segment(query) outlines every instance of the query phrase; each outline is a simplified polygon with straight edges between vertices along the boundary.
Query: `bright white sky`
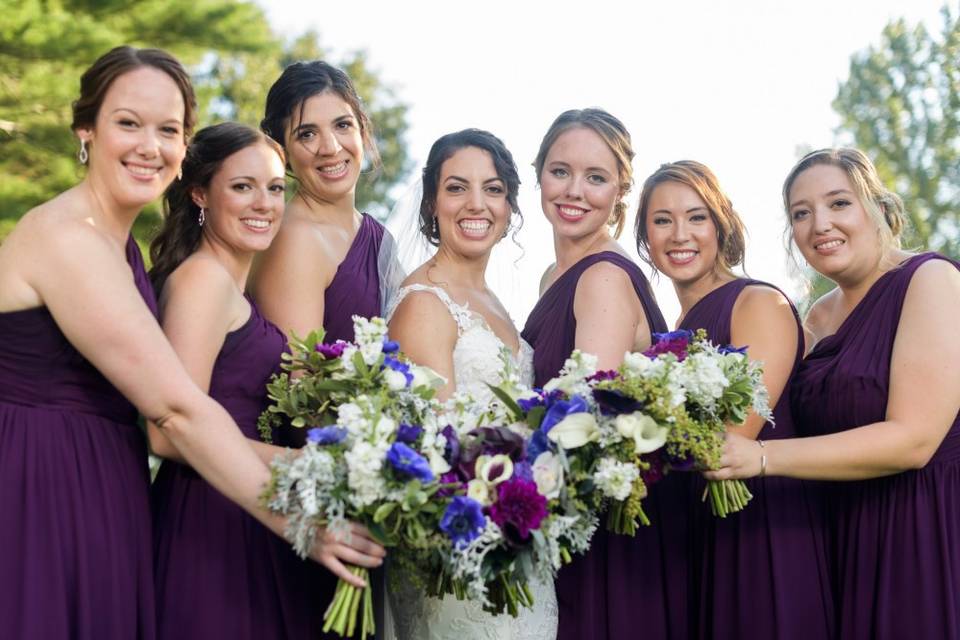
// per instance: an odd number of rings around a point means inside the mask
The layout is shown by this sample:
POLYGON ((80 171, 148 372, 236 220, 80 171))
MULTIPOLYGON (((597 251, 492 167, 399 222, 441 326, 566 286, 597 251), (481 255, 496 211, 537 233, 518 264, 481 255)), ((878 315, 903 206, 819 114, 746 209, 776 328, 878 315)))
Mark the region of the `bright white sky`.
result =
MULTIPOLYGON (((939 0, 810 0, 786 3, 775 0, 707 0, 653 3, 600 0, 434 2, 367 0, 344 5, 296 0, 261 0, 275 29, 294 37, 310 27, 320 32, 322 44, 337 54, 363 48, 370 64, 409 106, 409 151, 419 171, 433 141, 441 135, 467 127, 486 128, 503 139, 519 164, 522 182, 520 204, 526 219, 519 240, 525 250, 523 257, 506 242, 495 252, 487 278, 520 326, 536 301, 539 276, 553 259, 552 234, 542 214, 532 162, 542 136, 554 118, 566 109, 599 106, 619 117, 630 130, 636 154, 634 166, 636 186, 630 195, 629 231, 641 182, 661 163, 688 158, 712 167, 750 231, 746 265, 751 277, 767 280, 796 293, 801 287, 790 277, 782 237, 784 222, 779 193, 783 179, 797 158, 797 148, 831 146, 838 120, 831 107, 839 82, 847 76, 851 54, 879 42, 881 30, 890 19, 902 17, 940 31, 939 0)), ((662 278, 654 283, 665 318, 672 324, 680 311, 671 285, 662 278)), ((626 230, 620 242, 635 254, 633 237, 626 230)))

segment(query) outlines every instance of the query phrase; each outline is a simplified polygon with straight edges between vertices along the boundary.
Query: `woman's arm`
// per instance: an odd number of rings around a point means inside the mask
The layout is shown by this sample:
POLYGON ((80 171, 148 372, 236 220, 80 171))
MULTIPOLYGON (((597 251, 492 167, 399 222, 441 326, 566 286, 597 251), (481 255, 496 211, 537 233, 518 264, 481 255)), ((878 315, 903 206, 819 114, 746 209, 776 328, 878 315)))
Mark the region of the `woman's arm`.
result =
MULTIPOLYGON (((747 286, 743 290, 733 306, 731 324, 731 341, 734 346, 747 346, 749 359, 763 364, 763 382, 768 392, 770 407, 774 407, 783 392, 794 366, 798 347, 798 325, 789 301, 777 290, 763 286, 747 286)), ((752 412, 742 425, 731 426, 729 430, 755 440, 766 420, 752 412)))
MULTIPOLYGON (((261 506, 259 496, 269 479, 269 472, 224 409, 201 391, 191 379, 131 281, 131 273, 120 252, 99 231, 80 221, 39 228, 30 250, 44 257, 23 268, 24 279, 38 294, 69 341, 170 440, 186 461, 218 490, 279 535, 286 521, 261 506)), ((359 584, 340 561, 371 567, 381 564, 384 550, 359 532, 347 546, 328 535, 321 537, 311 555, 343 579, 359 584)))
POLYGON ((878 477, 924 467, 939 447, 960 410, 960 344, 954 325, 960 314, 960 272, 950 263, 936 259, 920 266, 913 277, 906 295, 893 348, 890 370, 890 390, 885 420, 845 431, 817 437, 767 441, 763 451, 757 443, 735 435, 729 435, 719 470, 706 474, 710 479, 744 478, 759 475, 761 454, 767 457, 766 474, 810 479, 857 480, 878 477))
POLYGON ((428 367, 446 380, 446 384, 438 390, 437 397, 442 401, 450 397, 456 390, 453 359, 453 353, 458 337, 457 325, 446 306, 434 293, 421 291, 411 291, 399 304, 389 322, 389 334, 392 340, 398 342, 403 353, 419 365, 428 367))
POLYGON ((608 262, 599 262, 586 269, 578 281, 574 302, 574 313, 576 320, 575 349, 597 356, 599 370, 617 369, 623 361, 625 353, 636 349, 638 334, 649 337, 650 333, 642 307, 628 274, 621 268, 608 262))

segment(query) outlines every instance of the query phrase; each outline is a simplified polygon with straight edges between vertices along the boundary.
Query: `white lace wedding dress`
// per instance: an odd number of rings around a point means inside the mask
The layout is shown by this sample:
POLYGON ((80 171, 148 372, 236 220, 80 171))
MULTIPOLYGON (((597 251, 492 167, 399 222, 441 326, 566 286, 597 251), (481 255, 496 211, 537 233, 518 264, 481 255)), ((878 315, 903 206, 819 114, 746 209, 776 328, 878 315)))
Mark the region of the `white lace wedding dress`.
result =
MULTIPOLYGON (((388 580, 388 610, 385 636, 387 640, 555 640, 557 633, 558 611, 554 584, 530 583, 535 603, 532 609, 521 608, 519 616, 515 618, 507 614, 495 616, 483 611, 481 606, 473 601, 459 600, 450 595, 440 599, 429 597, 411 587, 407 581, 388 580), (408 587, 396 592, 390 589, 390 584, 401 584, 408 587)), ((482 316, 454 302, 443 289, 415 284, 399 289, 386 314, 388 320, 397 306, 410 292, 431 292, 442 300, 457 323, 458 338, 453 355, 455 382, 458 391, 466 391, 482 402, 494 398, 485 384, 498 384, 504 367, 500 355, 505 345, 490 328, 482 316)), ((522 383, 533 386, 533 349, 521 339, 519 356, 513 357, 522 383)))

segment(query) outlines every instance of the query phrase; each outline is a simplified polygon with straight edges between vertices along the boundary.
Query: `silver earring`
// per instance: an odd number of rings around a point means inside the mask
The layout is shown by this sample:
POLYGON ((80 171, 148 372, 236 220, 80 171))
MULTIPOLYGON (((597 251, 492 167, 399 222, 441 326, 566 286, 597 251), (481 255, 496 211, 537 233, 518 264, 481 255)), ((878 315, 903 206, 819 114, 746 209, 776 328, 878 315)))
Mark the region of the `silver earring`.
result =
POLYGON ((80 149, 78 153, 78 159, 81 164, 86 165, 89 157, 88 152, 86 146, 86 140, 82 139, 80 141, 80 149))
POLYGON ((202 227, 205 221, 206 212, 205 208, 201 207, 200 210, 198 217, 198 224, 202 227))
POLYGON ((178 170, 177 177, 178 180, 182 180, 183 178, 183 172, 182 165, 181 165, 178 170))
POLYGON ((439 233, 438 220, 436 216, 433 217, 432 228, 432 235, 437 236, 439 236, 439 233))

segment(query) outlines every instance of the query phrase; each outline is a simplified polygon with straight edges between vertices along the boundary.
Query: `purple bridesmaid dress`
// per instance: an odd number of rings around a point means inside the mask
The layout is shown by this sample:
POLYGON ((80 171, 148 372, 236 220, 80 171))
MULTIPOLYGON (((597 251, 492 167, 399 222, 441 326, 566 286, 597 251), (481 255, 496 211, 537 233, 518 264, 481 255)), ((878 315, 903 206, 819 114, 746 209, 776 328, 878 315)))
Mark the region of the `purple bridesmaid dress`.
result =
MULTIPOLYGON (((238 640, 320 638, 324 606, 323 595, 307 589, 303 583, 324 578, 326 570, 309 560, 300 560, 286 543, 211 486, 189 466, 165 460, 153 485, 155 579, 157 600, 158 638, 173 640, 184 638, 230 638, 238 640)), ((262 317, 252 301, 250 317, 242 327, 227 334, 211 375, 210 396, 219 402, 230 414, 246 437, 258 440, 257 419, 267 404, 265 384, 277 370, 287 341, 281 331, 262 317)))
MULTIPOLYGON (((824 483, 828 563, 838 618, 839 637, 845 639, 960 638, 960 414, 929 463, 923 469, 862 481, 824 483)), ((800 435, 810 436, 834 433, 884 420, 889 393, 891 356, 906 292, 915 270, 929 260, 946 259, 932 252, 914 256, 879 278, 834 334, 821 340, 802 363, 792 385, 791 402, 800 435)))
MULTIPOLYGON (((699 500, 707 482, 698 474, 690 474, 695 507, 692 517, 694 546, 690 565, 698 606, 691 610, 691 635, 703 638, 778 639, 811 640, 830 637, 834 621, 827 574, 822 525, 807 483, 787 478, 774 477, 750 480, 746 483, 754 497, 744 511, 720 519, 711 515, 709 506, 699 500)), ((748 286, 776 287, 760 281, 737 279, 710 292, 689 310, 679 328, 693 330, 704 329, 712 342, 721 345, 730 344, 733 307, 741 292, 748 286)), ((797 435, 789 408, 789 379, 773 411, 775 424, 766 423, 758 436, 765 440, 791 438, 797 435)), ((793 369, 794 373, 803 357, 804 339, 799 318, 794 308, 798 343, 793 369)))
POLYGON ((344 259, 338 267, 333 279, 325 291, 324 316, 325 342, 331 343, 337 340, 353 341, 354 337, 352 316, 372 317, 381 315, 384 302, 380 298, 380 273, 381 247, 386 231, 383 225, 367 214, 363 214, 360 227, 344 259))
MULTIPOLYGON (((0 475, 0 636, 15 639, 124 640, 154 638, 155 621, 146 440, 137 423, 137 410, 67 340, 45 306, 0 314, 0 475)), ((156 315, 156 302, 137 246, 132 237, 127 240, 126 254, 136 285, 148 307, 156 315)))
MULTIPOLYGON (((686 484, 680 481, 684 474, 675 474, 654 485, 644 505, 654 525, 640 528, 634 538, 609 534, 602 523, 594 537, 590 551, 562 569, 557 580, 559 615, 559 638, 563 640, 593 640, 637 637, 639 633, 648 638, 687 638, 688 589, 686 560, 689 544, 689 529, 686 519, 686 484)), ((629 274, 652 332, 665 332, 667 328, 645 277, 633 261, 613 252, 603 252, 585 257, 564 273, 543 295, 531 313, 522 334, 534 348, 535 383, 540 386, 556 375, 574 348, 576 325, 573 308, 577 283, 585 270, 598 262, 611 262, 629 274)))

